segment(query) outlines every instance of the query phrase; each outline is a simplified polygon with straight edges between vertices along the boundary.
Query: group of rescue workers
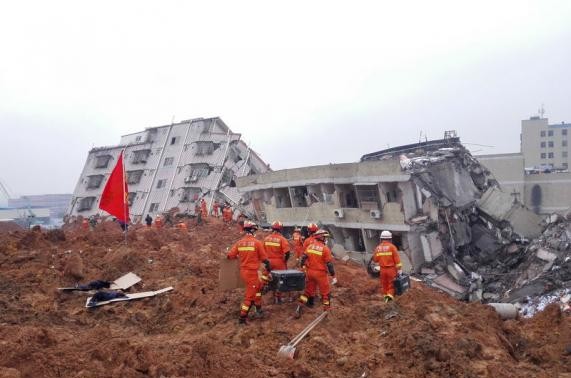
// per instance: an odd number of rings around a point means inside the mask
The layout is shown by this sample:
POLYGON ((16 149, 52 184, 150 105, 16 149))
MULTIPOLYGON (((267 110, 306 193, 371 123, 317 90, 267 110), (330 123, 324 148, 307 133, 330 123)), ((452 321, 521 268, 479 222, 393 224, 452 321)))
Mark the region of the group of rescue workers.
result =
MULTIPOLYGON (((255 308, 254 317, 260 318, 264 316, 262 308, 262 296, 272 279, 271 270, 285 270, 292 253, 289 242, 283 235, 283 224, 279 221, 274 221, 271 225, 272 232, 262 241, 255 237, 255 233, 258 229, 258 224, 249 220, 245 220, 242 226, 245 235, 231 247, 227 254, 227 259, 239 259, 240 275, 246 286, 245 297, 240 307, 239 324, 245 324, 251 309, 255 308), (260 279, 258 272, 261 263, 265 266, 260 279)), ((299 304, 295 314, 296 318, 300 317, 304 306, 313 307, 316 294, 319 290, 324 311, 329 311, 331 304, 330 296, 331 286, 337 283, 332 253, 327 245, 327 241, 330 236, 329 232, 319 228, 317 224, 311 223, 307 226, 308 236, 304 239, 300 228, 296 227, 292 235, 293 254, 296 260, 296 267, 305 272, 306 279, 304 292, 298 297, 299 304)), ((394 281, 398 274, 402 273, 402 266, 397 248, 392 242, 392 234, 388 231, 382 231, 380 244, 375 248, 372 260, 380 266, 380 290, 384 297, 385 302, 393 300, 395 294, 394 281)), ((281 304, 283 300, 281 291, 274 291, 274 303, 281 304)))

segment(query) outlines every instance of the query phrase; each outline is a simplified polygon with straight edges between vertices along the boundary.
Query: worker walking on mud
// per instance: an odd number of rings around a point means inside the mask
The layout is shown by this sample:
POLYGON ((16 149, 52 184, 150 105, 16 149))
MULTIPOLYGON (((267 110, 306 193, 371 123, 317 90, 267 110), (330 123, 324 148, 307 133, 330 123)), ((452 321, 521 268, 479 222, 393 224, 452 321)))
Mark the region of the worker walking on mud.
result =
POLYGON ((302 268, 306 271, 306 283, 305 292, 299 298, 300 303, 297 308, 295 316, 297 319, 301 316, 303 304, 312 308, 314 304, 314 298, 318 288, 322 299, 323 310, 327 312, 330 308, 330 284, 328 274, 332 277, 331 284, 335 285, 337 281, 334 268, 332 253, 325 243, 330 234, 325 230, 319 229, 313 235, 313 240, 309 245, 302 256, 300 263, 302 268))
POLYGON ((161 216, 160 215, 156 215, 154 223, 155 223, 155 227, 158 229, 162 228, 163 224, 163 221, 161 216))
POLYGON ((202 198, 200 204, 200 208, 201 214, 203 219, 206 219, 208 217, 207 206, 206 201, 203 199, 202 198))
POLYGON ((147 226, 147 227, 151 227, 152 225, 153 220, 151 216, 149 215, 151 214, 147 214, 145 218, 145 222, 147 226))
MULTIPOLYGON (((271 226, 272 233, 264 239, 264 246, 271 265, 272 269, 277 270, 283 270, 287 269, 287 262, 290 256, 290 245, 286 238, 282 235, 283 225, 281 221, 274 221, 271 226)), ((274 303, 278 304, 282 303, 282 292, 274 291, 274 303)), ((265 277, 267 272, 263 272, 265 277)))
POLYGON ((219 204, 216 200, 213 205, 213 213, 214 217, 218 218, 219 216, 219 204))
POLYGON ((244 225, 245 235, 237 242, 232 246, 227 255, 227 259, 234 259, 238 258, 240 263, 240 275, 246 286, 245 298, 241 305, 240 309, 239 324, 246 324, 246 319, 251 308, 255 305, 256 311, 256 317, 263 317, 262 306, 261 282, 258 276, 258 270, 261 263, 264 264, 266 271, 271 272, 271 266, 266 254, 263 243, 254 236, 255 232, 258 228, 257 224, 247 220, 244 225))
POLYGON ((296 260, 296 265, 299 265, 299 262, 304 251, 303 245, 304 243, 300 228, 299 227, 295 227, 292 236, 292 242, 296 260))
POLYGON ((394 281, 398 274, 402 274, 402 265, 397 247, 392 242, 392 232, 384 230, 381 234, 381 242, 375 249, 373 255, 373 261, 380 265, 380 290, 384 297, 384 301, 387 302, 394 300, 395 290, 394 285, 394 281))

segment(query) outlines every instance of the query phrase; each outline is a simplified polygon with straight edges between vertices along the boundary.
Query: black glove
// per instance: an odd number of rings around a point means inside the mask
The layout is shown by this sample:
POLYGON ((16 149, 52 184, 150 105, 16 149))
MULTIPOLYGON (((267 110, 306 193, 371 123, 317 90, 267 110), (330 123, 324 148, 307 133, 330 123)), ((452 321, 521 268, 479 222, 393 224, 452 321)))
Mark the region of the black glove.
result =
POLYGON ((332 262, 328 262, 327 265, 326 263, 329 273, 332 277, 335 276, 335 272, 334 267, 332 262))
POLYGON ((261 262, 264 264, 266 270, 269 272, 271 271, 271 267, 270 263, 268 259, 265 260, 261 262))
POLYGON ((288 261, 290 257, 290 253, 291 253, 289 250, 287 253, 286 251, 284 258, 284 260, 287 264, 287 260, 288 261))

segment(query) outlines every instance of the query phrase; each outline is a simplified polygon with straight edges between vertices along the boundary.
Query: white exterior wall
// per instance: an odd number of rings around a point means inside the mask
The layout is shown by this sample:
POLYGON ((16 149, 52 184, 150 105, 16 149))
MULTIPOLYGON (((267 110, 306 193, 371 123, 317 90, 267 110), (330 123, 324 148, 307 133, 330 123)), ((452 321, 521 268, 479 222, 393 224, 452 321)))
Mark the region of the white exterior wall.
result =
MULTIPOLYGON (((207 193, 214 193, 224 172, 223 167, 230 169, 237 175, 249 174, 253 169, 257 172, 266 172, 269 167, 253 152, 248 154, 248 147, 240 139, 240 134, 232 133, 219 118, 187 120, 176 124, 148 129, 144 131, 123 136, 119 146, 92 149, 89 154, 74 193, 68 214, 88 216, 102 212, 98 208, 101 193, 122 149, 125 148, 125 171, 144 170, 139 183, 128 184, 130 193, 137 193, 130 209, 131 217, 136 221, 138 217, 144 217, 148 212, 152 215, 176 207, 183 211, 188 210, 192 212, 195 206, 194 202, 179 202, 186 188, 194 188, 205 196, 206 201, 212 199, 207 193), (185 181, 191 170, 190 164, 205 163, 213 168, 209 176, 203 177, 192 183, 185 181), (218 145, 211 155, 196 155, 197 141, 211 141, 218 145), (96 197, 95 202, 90 210, 78 212, 77 202, 83 197, 96 197), (92 189, 87 189, 88 176, 101 174, 105 176, 100 187, 92 189), (95 168, 96 156, 108 154, 113 157, 106 168, 95 168), (150 153, 145 163, 134 163, 135 151, 149 149, 150 153), (228 159, 226 155, 239 156, 243 159, 237 163, 228 159), (158 204, 157 211, 149 212, 151 205, 158 204), (160 180, 165 180, 165 186, 157 188, 160 180), (172 164, 165 166, 165 161, 172 157, 172 164), (228 141, 233 146, 228 148, 228 141), (245 163, 247 169, 242 169, 245 163)), ((229 199, 237 203, 242 198, 234 188, 225 188, 221 191, 227 194, 229 199)), ((227 199, 216 191, 216 199, 223 200, 227 199)))

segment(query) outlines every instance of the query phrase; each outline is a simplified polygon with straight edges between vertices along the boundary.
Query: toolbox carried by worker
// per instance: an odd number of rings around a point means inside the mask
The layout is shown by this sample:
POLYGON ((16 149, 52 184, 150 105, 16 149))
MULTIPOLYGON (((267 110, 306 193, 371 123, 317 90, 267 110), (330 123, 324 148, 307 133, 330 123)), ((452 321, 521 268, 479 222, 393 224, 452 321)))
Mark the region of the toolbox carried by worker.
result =
POLYGON ((304 290, 305 286, 305 273, 297 270, 287 269, 289 270, 272 270, 271 273, 272 279, 269 284, 269 290, 274 291, 283 292, 300 291, 304 290))
POLYGON ((410 287, 410 276, 407 274, 402 273, 396 277, 394 281, 395 295, 399 296, 405 293, 410 287))

